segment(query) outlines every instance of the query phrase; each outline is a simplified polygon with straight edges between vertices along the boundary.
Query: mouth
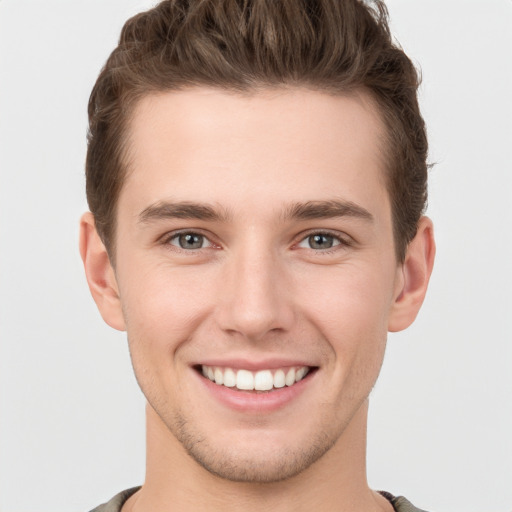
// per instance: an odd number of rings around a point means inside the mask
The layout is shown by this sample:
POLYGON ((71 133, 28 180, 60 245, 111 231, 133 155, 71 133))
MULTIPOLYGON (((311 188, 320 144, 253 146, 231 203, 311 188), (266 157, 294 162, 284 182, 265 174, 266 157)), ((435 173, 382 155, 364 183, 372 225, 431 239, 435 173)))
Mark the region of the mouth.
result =
POLYGON ((202 365, 198 365, 195 369, 205 378, 220 386, 235 390, 256 393, 267 393, 284 388, 289 388, 294 386, 316 371, 317 367, 303 366, 297 366, 267 369, 261 369, 257 371, 253 371, 246 369, 236 369, 229 367, 202 365))

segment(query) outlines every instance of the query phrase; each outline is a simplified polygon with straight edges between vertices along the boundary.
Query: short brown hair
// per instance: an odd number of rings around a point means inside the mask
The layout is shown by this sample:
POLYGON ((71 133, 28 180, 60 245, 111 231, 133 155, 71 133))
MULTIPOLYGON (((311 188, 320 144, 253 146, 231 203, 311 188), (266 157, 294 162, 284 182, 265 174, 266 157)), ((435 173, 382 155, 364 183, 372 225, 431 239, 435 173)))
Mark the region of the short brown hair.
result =
POLYGON ((114 250, 117 202, 127 170, 124 162, 127 127, 136 102, 149 93, 202 85, 242 92, 283 85, 304 87, 336 94, 345 94, 358 90, 368 91, 377 104, 387 129, 386 152, 387 186, 391 201, 396 252, 399 261, 403 261, 407 245, 415 235, 418 221, 427 203, 427 138, 417 99, 419 76, 412 62, 393 41, 388 26, 388 14, 384 3, 379 0, 369 3, 362 0, 164 0, 155 7, 128 20, 122 30, 119 43, 112 53, 97 80, 89 101, 89 124, 86 178, 87 199, 96 222, 97 229, 111 256, 114 250))

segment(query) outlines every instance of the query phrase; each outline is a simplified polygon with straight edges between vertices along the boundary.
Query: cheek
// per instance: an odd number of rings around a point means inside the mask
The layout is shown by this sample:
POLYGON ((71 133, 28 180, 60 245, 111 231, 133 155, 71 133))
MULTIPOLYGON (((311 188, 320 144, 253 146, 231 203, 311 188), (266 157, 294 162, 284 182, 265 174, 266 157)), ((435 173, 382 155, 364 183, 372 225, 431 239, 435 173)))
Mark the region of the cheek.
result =
POLYGON ((141 335, 149 340, 160 341, 167 340, 167 344, 173 339, 175 344, 187 338, 188 334, 206 315, 214 293, 211 288, 211 275, 197 267, 178 268, 163 264, 158 264, 145 268, 141 265, 141 271, 133 274, 125 281, 126 287, 121 289, 123 308, 128 331, 141 335))
POLYGON ((138 383, 151 404, 155 407, 168 408, 173 399, 174 393, 179 393, 179 387, 181 382, 180 373, 184 371, 184 366, 180 362, 180 347, 187 343, 207 315, 208 305, 211 299, 207 297, 204 276, 197 276, 161 265, 143 268, 140 264, 140 271, 124 275, 123 285, 120 289, 132 363, 138 383))
MULTIPOLYGON (((150 402, 156 407, 159 400, 168 400, 166 389, 178 393, 181 380, 180 374, 185 368, 180 362, 181 347, 186 344, 208 315, 208 310, 211 299, 206 277, 199 272, 193 273, 158 265, 145 268, 140 264, 140 271, 125 275, 124 286, 120 289, 133 368, 139 385, 150 402)), ((166 407, 170 404, 160 404, 166 407)))
POLYGON ((308 304, 304 309, 306 313, 319 329, 329 332, 331 336, 335 333, 340 337, 356 337, 363 342, 372 340, 372 336, 367 340, 365 334, 387 331, 387 321, 392 302, 393 280, 389 277, 393 273, 381 269, 378 265, 348 265, 334 269, 317 272, 310 279, 303 281, 312 283, 312 285, 301 287, 302 304, 308 304))
POLYGON ((303 289, 303 301, 309 305, 303 309, 308 320, 327 342, 333 355, 331 362, 336 378, 346 383, 342 388, 348 393, 352 394, 363 387, 369 391, 377 378, 383 358, 386 344, 388 319, 391 306, 393 282, 389 277, 390 273, 382 270, 378 265, 338 268, 336 272, 330 271, 324 276, 318 273, 314 280, 315 286, 303 289))

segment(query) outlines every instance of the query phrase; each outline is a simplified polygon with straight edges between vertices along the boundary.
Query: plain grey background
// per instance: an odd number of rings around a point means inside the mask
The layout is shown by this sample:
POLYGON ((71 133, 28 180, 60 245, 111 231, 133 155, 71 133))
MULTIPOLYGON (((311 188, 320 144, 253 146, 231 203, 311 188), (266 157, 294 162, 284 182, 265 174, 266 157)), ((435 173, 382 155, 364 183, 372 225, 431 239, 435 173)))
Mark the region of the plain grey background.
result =
MULTIPOLYGON (((125 488, 142 483, 144 476, 144 401, 132 375, 124 334, 104 326, 87 289, 77 249, 78 216, 86 209, 83 178, 87 99, 93 84, 127 17, 153 4, 142 0, 0 0, 0 512, 55 512, 86 511, 125 488)), ((393 32, 424 73, 421 101, 430 136, 432 162, 429 214, 435 222, 438 247, 437 262, 424 308, 413 328, 390 338, 384 369, 372 397, 369 432, 368 465, 370 485, 409 497, 417 505, 433 512, 512 511, 512 326, 512 4, 511 0, 389 0, 393 32)))

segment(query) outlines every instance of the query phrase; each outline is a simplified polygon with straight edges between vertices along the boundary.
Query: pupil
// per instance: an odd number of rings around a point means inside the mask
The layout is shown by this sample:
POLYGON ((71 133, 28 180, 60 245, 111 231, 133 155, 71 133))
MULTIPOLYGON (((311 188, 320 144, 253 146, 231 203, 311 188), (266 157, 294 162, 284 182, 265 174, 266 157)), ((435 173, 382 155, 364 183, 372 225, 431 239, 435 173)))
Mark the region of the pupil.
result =
POLYGON ((187 249, 196 249, 202 247, 203 239, 202 235, 192 234, 184 234, 179 237, 179 242, 181 247, 187 249))
POLYGON ((333 238, 329 236, 323 235, 314 235, 310 237, 310 246, 315 249, 324 249, 331 248, 333 245, 333 238))

